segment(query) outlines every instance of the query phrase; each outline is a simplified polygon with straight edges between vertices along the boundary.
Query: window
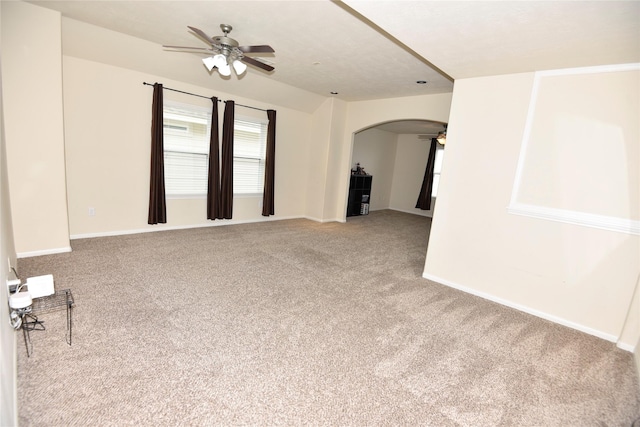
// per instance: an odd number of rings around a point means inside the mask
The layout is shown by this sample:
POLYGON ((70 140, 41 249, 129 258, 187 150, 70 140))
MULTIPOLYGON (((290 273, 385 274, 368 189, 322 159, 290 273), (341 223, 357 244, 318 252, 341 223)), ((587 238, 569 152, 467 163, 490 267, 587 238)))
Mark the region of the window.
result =
POLYGON ((266 147, 266 138, 268 121, 260 122, 248 119, 240 119, 236 118, 234 124, 234 194, 262 194, 264 183, 266 147))
MULTIPOLYGON (((165 187, 167 196, 201 196, 207 194, 209 143, 211 125, 210 121, 211 109, 169 102, 165 102, 163 123, 164 137, 165 187)), ((236 117, 234 124, 234 195, 259 194, 263 193, 266 146, 267 121, 253 118, 236 117)))
POLYGON ((208 152, 208 140, 210 132, 210 113, 206 109, 165 103, 163 116, 164 142, 165 186, 167 195, 177 196, 198 195, 206 194, 207 190, 208 152))
POLYGON ((444 153, 444 147, 438 144, 436 147, 436 150, 434 166, 433 181, 432 192, 431 197, 435 198, 437 195, 439 183, 440 176, 442 165, 444 153))

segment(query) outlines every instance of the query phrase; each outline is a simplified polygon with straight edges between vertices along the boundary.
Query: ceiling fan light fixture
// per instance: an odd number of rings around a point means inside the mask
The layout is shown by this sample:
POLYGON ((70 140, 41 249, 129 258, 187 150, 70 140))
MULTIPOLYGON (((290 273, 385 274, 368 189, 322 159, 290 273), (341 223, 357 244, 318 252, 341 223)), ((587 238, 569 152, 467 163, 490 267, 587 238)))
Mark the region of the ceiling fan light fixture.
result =
POLYGON ((234 60, 236 61, 233 61, 232 65, 237 75, 241 75, 246 71, 247 67, 248 66, 239 60, 234 60))
POLYGON ((207 69, 208 69, 210 73, 216 65, 214 57, 207 57, 203 59, 202 60, 207 69))
POLYGON ((231 67, 225 63, 223 66, 219 66, 218 69, 219 74, 220 74, 223 76, 230 76, 231 74, 231 67))
POLYGON ((201 30, 195 27, 187 26, 192 33, 197 36, 208 44, 209 48, 197 47, 177 46, 163 45, 164 48, 190 51, 199 51, 211 56, 202 59, 203 63, 210 73, 216 68, 221 76, 231 76, 231 67, 233 67, 237 75, 239 76, 245 73, 248 65, 270 72, 274 70, 274 67, 265 61, 258 60, 250 56, 244 56, 249 54, 275 53, 274 49, 268 45, 245 45, 241 46, 236 40, 227 36, 232 29, 232 25, 221 24, 220 27, 225 35, 219 36, 211 37, 201 30))
POLYGON ((219 69, 220 69, 226 66, 228 67, 227 60, 227 58, 222 54, 216 54, 213 58, 214 65, 219 69))

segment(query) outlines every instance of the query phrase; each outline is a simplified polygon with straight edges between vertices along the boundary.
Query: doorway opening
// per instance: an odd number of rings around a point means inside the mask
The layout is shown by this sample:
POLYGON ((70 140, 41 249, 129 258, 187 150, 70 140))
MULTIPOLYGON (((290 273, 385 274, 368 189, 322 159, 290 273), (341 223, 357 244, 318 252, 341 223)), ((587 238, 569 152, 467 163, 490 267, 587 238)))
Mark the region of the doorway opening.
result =
POLYGON ((356 212, 369 212, 388 209, 424 216, 432 217, 439 175, 439 168, 444 154, 442 145, 436 143, 438 162, 432 188, 432 196, 429 209, 416 208, 416 202, 420 194, 433 141, 447 126, 443 122, 415 119, 407 119, 376 124, 354 133, 351 160, 352 175, 349 181, 347 212, 347 216, 357 216, 356 212), (362 197, 366 197, 368 205, 364 208, 356 205, 363 203, 362 197), (371 178, 360 178, 365 175, 371 178))

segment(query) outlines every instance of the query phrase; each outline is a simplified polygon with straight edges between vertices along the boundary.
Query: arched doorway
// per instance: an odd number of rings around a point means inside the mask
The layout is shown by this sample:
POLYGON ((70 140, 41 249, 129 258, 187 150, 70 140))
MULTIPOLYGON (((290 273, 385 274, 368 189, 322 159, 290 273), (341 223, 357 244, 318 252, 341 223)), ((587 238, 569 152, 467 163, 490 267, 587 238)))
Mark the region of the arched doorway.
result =
MULTIPOLYGON (((436 121, 417 119, 408 119, 383 122, 363 129, 354 133, 351 155, 351 164, 352 170, 358 164, 368 174, 372 175, 371 191, 368 209, 372 211, 388 209, 419 215, 431 217, 433 213, 434 199, 430 210, 422 210, 415 207, 424 177, 432 139, 445 129, 445 123, 436 121)), ((347 217, 350 209, 347 205, 347 217)))

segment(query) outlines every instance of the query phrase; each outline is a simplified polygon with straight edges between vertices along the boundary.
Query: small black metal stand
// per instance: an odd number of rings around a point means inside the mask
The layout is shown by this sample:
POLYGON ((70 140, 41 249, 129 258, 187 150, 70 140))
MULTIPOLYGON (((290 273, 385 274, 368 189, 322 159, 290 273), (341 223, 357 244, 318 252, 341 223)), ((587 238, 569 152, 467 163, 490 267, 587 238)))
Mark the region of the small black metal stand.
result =
POLYGON ((36 316, 32 315, 32 305, 27 307, 16 310, 21 320, 21 328, 23 332, 23 337, 25 344, 26 351, 28 356, 30 356, 32 345, 30 338, 30 330, 45 330, 43 322, 39 321, 36 316))
POLYGON ((54 294, 47 296, 33 299, 32 306, 29 307, 30 310, 21 310, 23 335, 28 356, 29 358, 32 352, 30 348, 31 341, 29 332, 32 330, 46 330, 42 321, 38 320, 36 314, 54 311, 66 308, 67 320, 67 331, 65 337, 68 345, 72 345, 72 330, 73 320, 72 315, 74 299, 70 289, 58 290, 54 294))

